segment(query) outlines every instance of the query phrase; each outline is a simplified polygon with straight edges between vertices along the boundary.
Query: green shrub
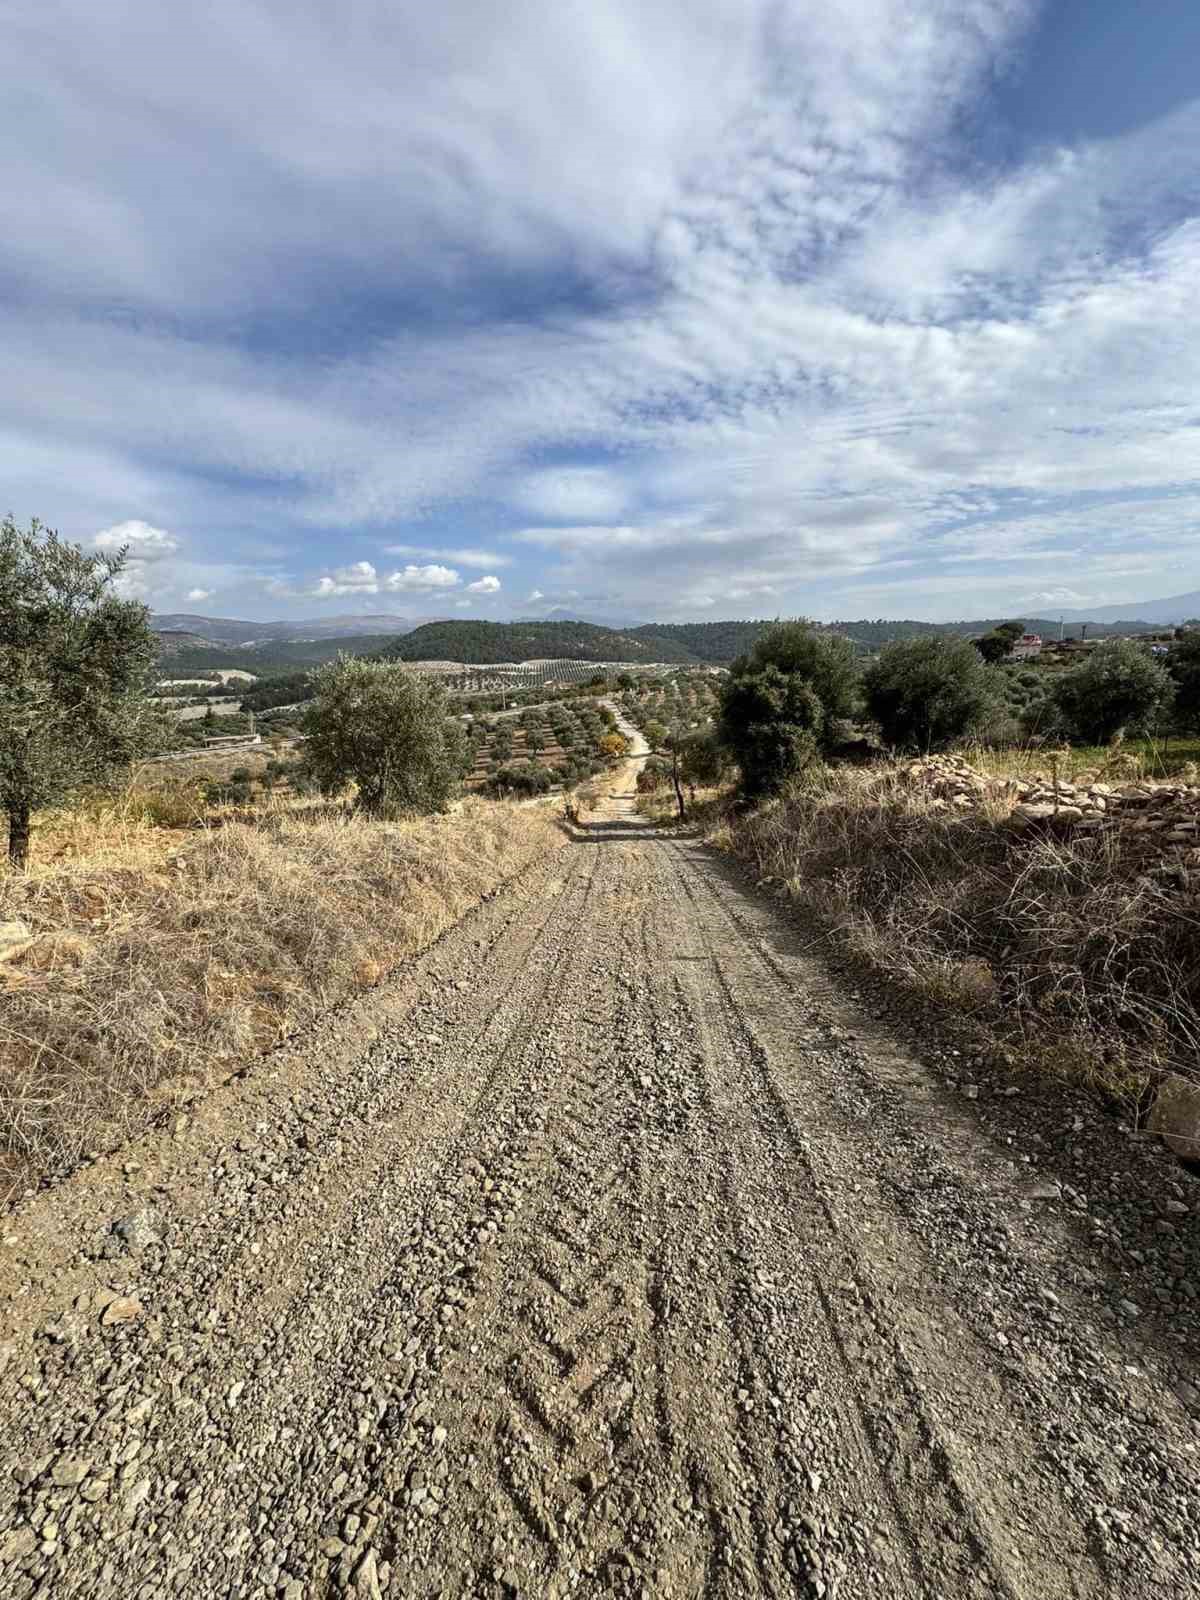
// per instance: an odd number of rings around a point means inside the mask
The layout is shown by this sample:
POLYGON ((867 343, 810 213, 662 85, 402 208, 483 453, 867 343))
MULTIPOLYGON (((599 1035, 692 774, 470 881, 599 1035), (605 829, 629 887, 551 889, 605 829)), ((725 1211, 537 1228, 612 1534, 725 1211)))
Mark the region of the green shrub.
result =
POLYGON ((890 746, 928 751, 940 748, 977 730, 997 711, 999 683, 969 643, 953 635, 928 634, 888 644, 868 668, 863 681, 867 709, 890 746))
POLYGON ((737 658, 720 690, 719 738, 737 761, 742 773, 742 792, 747 799, 773 792, 788 778, 800 771, 837 736, 837 723, 853 715, 858 705, 859 677, 853 644, 843 637, 819 631, 805 622, 786 622, 764 632, 747 655, 737 658))
POLYGON ((1165 719, 1174 698, 1175 684, 1169 672, 1143 648, 1131 641, 1111 640, 1096 647, 1084 661, 1057 681, 1051 697, 1064 731, 1072 740, 1085 744, 1106 744, 1118 734, 1138 736, 1153 732, 1165 719))
POLYGON ((1200 729, 1200 630, 1188 630, 1173 644, 1167 662, 1167 667, 1175 686, 1175 713, 1180 726, 1189 730, 1200 729))
POLYGON ((304 720, 307 737, 305 760, 323 793, 336 795, 355 783, 359 808, 372 816, 388 816, 406 811, 429 812, 445 810, 466 768, 467 755, 462 723, 449 715, 444 690, 432 679, 409 671, 402 664, 342 656, 320 667, 313 675, 315 698, 304 720))
POLYGON ((487 787, 493 793, 498 795, 513 794, 523 796, 534 796, 547 792, 553 785, 553 775, 545 766, 536 763, 519 761, 501 768, 489 779, 487 787))

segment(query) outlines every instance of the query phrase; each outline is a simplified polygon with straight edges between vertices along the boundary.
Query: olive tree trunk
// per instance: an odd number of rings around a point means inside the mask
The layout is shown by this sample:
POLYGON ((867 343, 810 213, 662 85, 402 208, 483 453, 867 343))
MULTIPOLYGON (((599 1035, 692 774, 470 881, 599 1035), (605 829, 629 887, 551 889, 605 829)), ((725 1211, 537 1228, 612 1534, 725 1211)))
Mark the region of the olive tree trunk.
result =
POLYGON ((684 821, 686 815, 684 798, 679 775, 679 759, 677 749, 672 748, 672 779, 680 821, 684 821))

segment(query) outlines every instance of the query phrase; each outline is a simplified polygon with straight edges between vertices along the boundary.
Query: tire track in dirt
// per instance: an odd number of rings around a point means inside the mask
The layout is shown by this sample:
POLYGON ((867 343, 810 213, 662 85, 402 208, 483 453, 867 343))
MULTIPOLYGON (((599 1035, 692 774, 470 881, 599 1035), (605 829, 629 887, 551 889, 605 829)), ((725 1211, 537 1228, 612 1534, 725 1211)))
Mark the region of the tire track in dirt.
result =
POLYGON ((5 1595, 273 1599, 732 1600, 736 1597, 937 1600, 1148 1600, 1189 1594, 1195 1471, 1184 1434, 1150 1395, 1137 1413, 1083 1373, 1090 1353, 1049 1304, 1041 1262, 1011 1256, 992 1192, 971 1192, 971 1150, 916 1069, 843 1043, 828 1021, 837 985, 807 962, 774 909, 736 886, 712 858, 641 826, 620 794, 576 848, 423 961, 419 1003, 364 1050, 356 1072, 323 1086, 319 1064, 277 1126, 264 1122, 169 1212, 169 1245, 139 1269, 155 1318, 38 1344, 0 1379, 0 1424, 17 1473, 0 1482, 0 1583, 5 1595), (1102 1539, 1087 1515, 1090 1494, 1120 1506, 1142 1495, 1145 1536, 1102 1539))
MULTIPOLYGON (((727 1020, 727 1049, 742 1047, 758 1083, 749 1090, 765 1135, 784 1138, 804 1177, 790 1192, 808 1202, 802 1230, 813 1256, 813 1276, 836 1347, 841 1351, 879 1460, 899 1464, 904 1477, 902 1504, 919 1511, 912 1546, 947 1548, 947 1529, 970 1543, 975 1557, 957 1579, 958 1592, 1036 1597, 1053 1591, 1081 1597, 1108 1594, 1122 1579, 1111 1552, 1093 1538, 1086 1507, 1075 1505, 1061 1445, 1057 1397, 1040 1414, 1051 1419, 1051 1437, 1025 1426, 1026 1405, 1013 1403, 1012 1388, 1026 1378, 1016 1346, 1001 1375, 982 1327, 973 1328, 961 1313, 971 1297, 968 1285, 944 1286, 923 1239, 896 1224, 896 1209, 873 1176, 895 1162, 871 1136, 871 1119, 840 1119, 822 1097, 820 1081, 806 1075, 802 1113, 773 1067, 796 1036, 785 1020, 791 1015, 806 1034, 814 1024, 809 1002, 795 991, 776 958, 731 910, 712 875, 692 868, 682 848, 672 849, 681 889, 696 905, 727 1020), (905 1266, 895 1283, 922 1306, 916 1318, 871 1263, 882 1253, 905 1266), (839 1144, 854 1154, 854 1178, 838 1168, 839 1144), (981 1568, 991 1571, 990 1586, 978 1589, 981 1568), (870 1217, 870 1232, 862 1234, 854 1218, 870 1217), (720 919, 721 935, 710 926, 709 909, 720 919)), ((1148 1585, 1160 1583, 1170 1563, 1132 1562, 1133 1571, 1148 1585)), ((1038 1289, 1031 1282, 1022 1295, 1027 1304, 1039 1306, 1038 1289)), ((957 1188, 957 1178, 942 1165, 939 1181, 957 1188)), ((1126 1551, 1125 1580, 1133 1575, 1126 1551)))

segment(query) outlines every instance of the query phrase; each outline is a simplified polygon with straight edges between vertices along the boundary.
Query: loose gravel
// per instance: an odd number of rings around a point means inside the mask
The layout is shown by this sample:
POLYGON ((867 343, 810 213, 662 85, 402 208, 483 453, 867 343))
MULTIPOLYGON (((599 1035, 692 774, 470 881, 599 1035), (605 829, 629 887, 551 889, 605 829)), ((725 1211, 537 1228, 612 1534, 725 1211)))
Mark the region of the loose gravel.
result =
POLYGON ((235 1597, 701 1596, 1154 1598, 1200 1594, 1200 1397, 1195 1386, 1196 1182, 1150 1146, 1052 1088, 996 1084, 902 1034, 813 954, 811 933, 696 843, 644 825, 619 796, 565 849, 485 904, 396 980, 163 1129, 17 1210, 2 1248, 0 1589, 6 1596, 235 1597))

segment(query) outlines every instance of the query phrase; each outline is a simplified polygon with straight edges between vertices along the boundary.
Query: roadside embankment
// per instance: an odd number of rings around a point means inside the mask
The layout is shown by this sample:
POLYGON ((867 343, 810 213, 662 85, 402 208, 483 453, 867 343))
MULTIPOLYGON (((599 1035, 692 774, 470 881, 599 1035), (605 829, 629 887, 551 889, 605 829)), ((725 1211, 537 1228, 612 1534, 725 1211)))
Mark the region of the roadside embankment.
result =
POLYGON ((0 962, 0 1190, 69 1171, 86 1153, 112 1148, 162 1110, 195 1096, 354 993, 371 987, 508 879, 565 842, 551 809, 471 800, 450 816, 391 823, 371 822, 327 806, 281 806, 195 834, 148 829, 122 835, 23 875, 0 877, 0 923, 10 927, 9 958, 0 962))
MULTIPOLYGON (((1112 1094, 1146 1103, 1152 1090, 1168 1082, 1181 1106, 1189 1100, 1185 1080, 1195 1085, 1200 1027, 1200 788, 1186 784, 1014 782, 990 778, 960 757, 947 757, 853 769, 824 769, 750 815, 730 816, 710 837, 748 862, 757 876, 819 916, 843 948, 950 1015, 988 1047, 1023 1063, 1091 1082, 1112 1094)), ((1200 1091, 1192 1090, 1186 1115, 1200 1135, 1200 1091)))

